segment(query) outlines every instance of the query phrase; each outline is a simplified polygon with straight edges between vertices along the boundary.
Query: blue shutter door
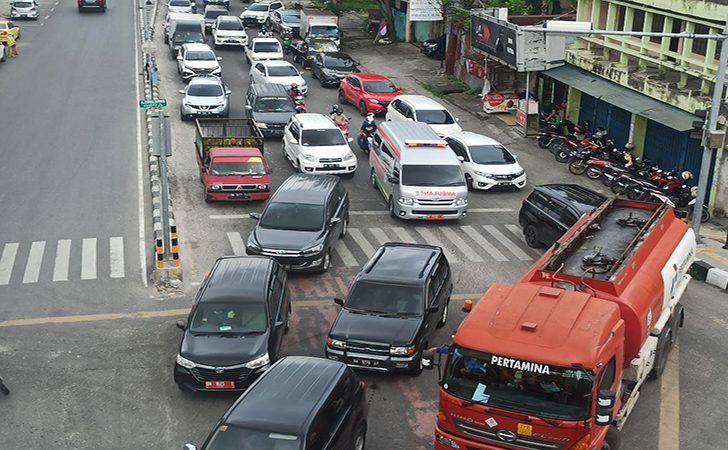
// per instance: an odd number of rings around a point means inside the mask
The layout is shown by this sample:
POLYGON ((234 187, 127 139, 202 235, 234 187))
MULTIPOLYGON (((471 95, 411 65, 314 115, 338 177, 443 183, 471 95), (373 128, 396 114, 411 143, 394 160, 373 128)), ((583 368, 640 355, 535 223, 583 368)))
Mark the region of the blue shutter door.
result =
POLYGON ((610 139, 614 140, 617 149, 624 149, 624 147, 629 141, 629 136, 632 114, 628 111, 613 105, 611 105, 611 111, 609 125, 607 128, 610 139))
POLYGON ((594 116, 596 108, 596 99, 588 94, 582 92, 581 97, 580 111, 578 120, 579 124, 583 123, 585 121, 589 121, 594 123, 594 116))

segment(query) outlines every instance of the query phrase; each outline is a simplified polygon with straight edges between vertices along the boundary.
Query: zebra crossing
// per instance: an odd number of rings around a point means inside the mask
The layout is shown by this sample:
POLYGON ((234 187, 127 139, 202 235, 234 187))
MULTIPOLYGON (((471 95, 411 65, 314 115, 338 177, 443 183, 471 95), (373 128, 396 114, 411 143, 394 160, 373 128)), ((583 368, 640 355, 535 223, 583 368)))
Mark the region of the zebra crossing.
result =
POLYGON ((10 243, 0 244, 0 286, 17 283, 28 284, 47 282, 66 282, 76 280, 93 280, 103 277, 117 279, 126 277, 124 237, 111 237, 107 239, 85 238, 75 241, 68 239, 62 239, 55 241, 34 241, 28 244, 18 243, 10 243))
MULTIPOLYGON (((500 263, 512 261, 517 262, 533 261, 541 256, 540 252, 527 246, 521 230, 517 225, 507 224, 503 225, 474 225, 431 227, 417 226, 406 229, 402 227, 382 228, 349 228, 347 235, 336 243, 332 256, 334 266, 360 267, 372 256, 381 245, 387 242, 400 242, 426 244, 441 247, 451 263, 484 263, 495 261, 500 263)), ((248 236, 243 236, 238 232, 226 232, 233 255, 245 255, 245 240, 248 236)))

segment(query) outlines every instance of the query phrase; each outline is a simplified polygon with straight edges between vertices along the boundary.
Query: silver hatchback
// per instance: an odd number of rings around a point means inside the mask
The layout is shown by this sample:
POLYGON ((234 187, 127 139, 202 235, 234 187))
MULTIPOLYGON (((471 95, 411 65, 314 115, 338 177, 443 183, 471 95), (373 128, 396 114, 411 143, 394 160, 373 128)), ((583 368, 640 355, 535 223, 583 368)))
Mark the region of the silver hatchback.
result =
POLYGON ((22 18, 33 19, 37 20, 39 16, 39 7, 38 3, 34 0, 20 0, 11 2, 10 7, 10 19, 18 19, 22 18))
POLYGON ((196 77, 191 80, 185 89, 179 91, 183 96, 180 106, 180 112, 182 121, 187 120, 193 117, 209 117, 213 116, 222 117, 228 117, 229 111, 229 97, 231 93, 218 77, 196 77))

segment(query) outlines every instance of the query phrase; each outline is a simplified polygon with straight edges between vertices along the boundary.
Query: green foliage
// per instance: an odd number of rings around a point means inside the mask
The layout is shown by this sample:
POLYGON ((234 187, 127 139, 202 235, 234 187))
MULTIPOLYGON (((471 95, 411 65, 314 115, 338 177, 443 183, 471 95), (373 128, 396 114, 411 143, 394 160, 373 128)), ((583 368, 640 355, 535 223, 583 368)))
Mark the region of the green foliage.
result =
POLYGON ((372 0, 343 0, 341 3, 341 11, 365 11, 369 9, 376 9, 379 7, 376 1, 372 0))
MULTIPOLYGON (((507 7, 509 10, 509 14, 514 15, 523 15, 528 13, 529 9, 526 4, 525 0, 487 0, 483 2, 489 7, 507 7)), ((540 4, 540 0, 535 0, 538 1, 540 4)))
POLYGON ((420 83, 424 89, 431 93, 435 96, 439 98, 443 98, 446 94, 444 92, 426 83, 420 83))

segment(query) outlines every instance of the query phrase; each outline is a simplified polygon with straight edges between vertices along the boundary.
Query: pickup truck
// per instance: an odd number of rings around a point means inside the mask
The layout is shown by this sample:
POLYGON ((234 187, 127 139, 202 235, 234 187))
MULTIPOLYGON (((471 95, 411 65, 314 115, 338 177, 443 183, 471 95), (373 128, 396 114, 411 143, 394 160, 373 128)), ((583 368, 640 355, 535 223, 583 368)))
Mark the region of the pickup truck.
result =
POLYGON ((300 33, 305 40, 316 39, 328 39, 334 41, 338 47, 341 43, 341 34, 338 25, 338 18, 333 12, 322 10, 302 9, 301 14, 301 29, 300 33))
POLYGON ((257 201, 269 199, 270 194, 270 185, 269 170, 263 155, 263 136, 252 119, 196 119, 196 156, 201 181, 204 185, 205 201, 209 203, 216 201, 257 201))

